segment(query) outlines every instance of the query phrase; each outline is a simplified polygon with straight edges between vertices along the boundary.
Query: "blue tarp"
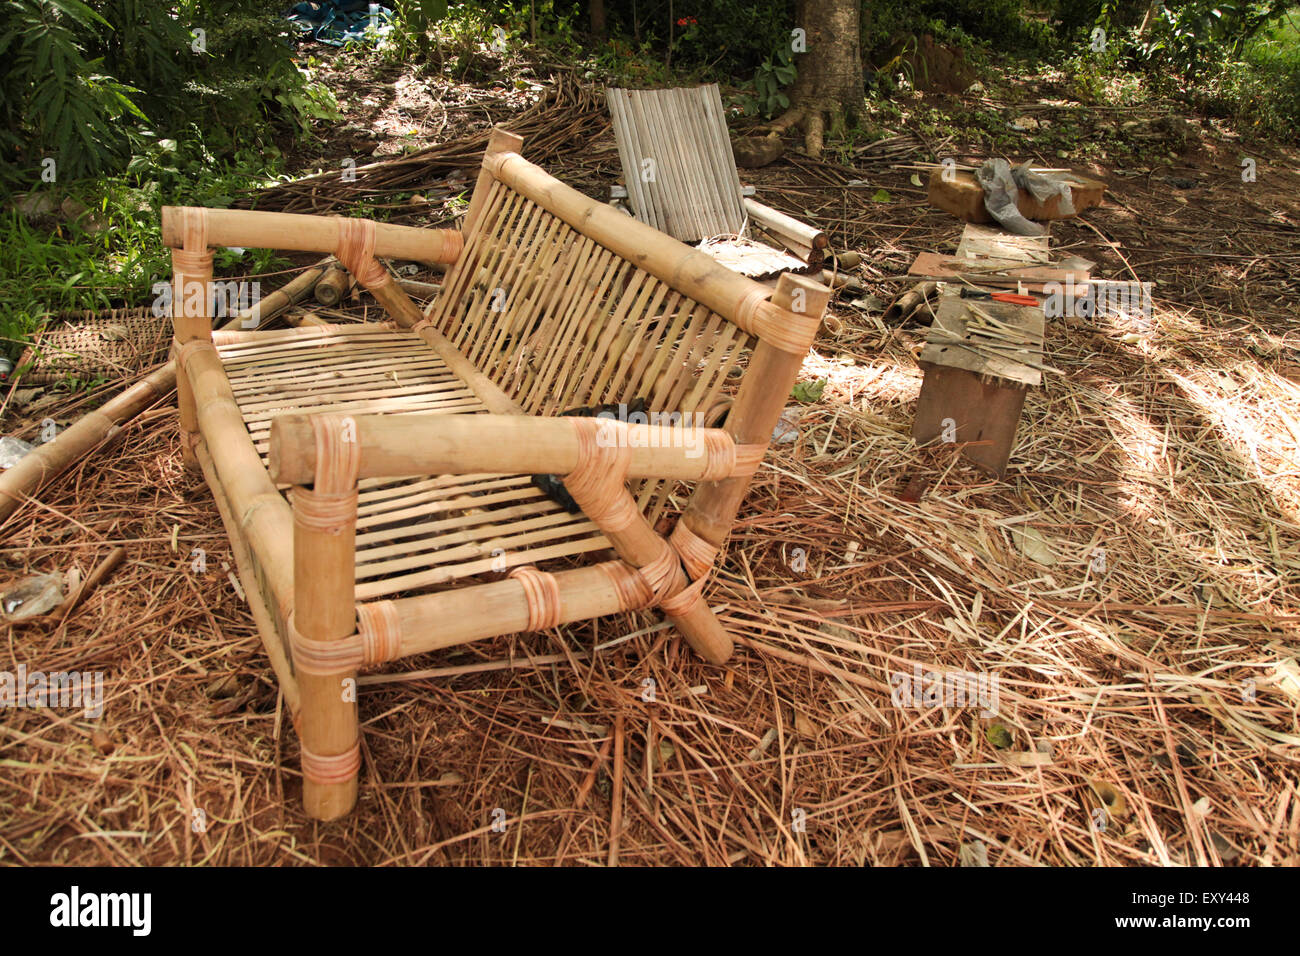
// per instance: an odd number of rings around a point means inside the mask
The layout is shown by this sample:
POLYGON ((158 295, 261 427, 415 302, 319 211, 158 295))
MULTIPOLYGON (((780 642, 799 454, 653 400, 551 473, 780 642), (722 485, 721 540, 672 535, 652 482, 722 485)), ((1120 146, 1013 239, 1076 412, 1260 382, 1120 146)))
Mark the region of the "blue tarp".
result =
POLYGON ((293 6, 287 16, 298 32, 300 39, 309 39, 335 46, 342 46, 348 42, 375 42, 390 31, 392 11, 390 5, 385 3, 373 3, 368 0, 308 0, 293 6))

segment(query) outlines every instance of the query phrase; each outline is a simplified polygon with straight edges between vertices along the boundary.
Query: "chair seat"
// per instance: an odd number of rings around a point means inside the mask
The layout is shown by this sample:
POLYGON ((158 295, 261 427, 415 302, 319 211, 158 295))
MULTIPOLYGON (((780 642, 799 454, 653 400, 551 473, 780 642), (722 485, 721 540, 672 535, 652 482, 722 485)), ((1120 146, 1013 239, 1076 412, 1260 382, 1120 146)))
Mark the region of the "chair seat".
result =
MULTIPOLYGON (((528 564, 537 565, 610 547, 608 540, 583 514, 571 514, 532 485, 531 476, 479 474, 360 482, 356 545, 356 599, 363 600, 428 590, 464 578, 528 564)), ((268 333, 256 340, 218 345, 218 351, 249 433, 265 464, 271 422, 277 415, 300 412, 329 412, 342 414, 483 413, 486 407, 425 343, 409 332, 369 327, 345 327, 310 336, 268 333)))

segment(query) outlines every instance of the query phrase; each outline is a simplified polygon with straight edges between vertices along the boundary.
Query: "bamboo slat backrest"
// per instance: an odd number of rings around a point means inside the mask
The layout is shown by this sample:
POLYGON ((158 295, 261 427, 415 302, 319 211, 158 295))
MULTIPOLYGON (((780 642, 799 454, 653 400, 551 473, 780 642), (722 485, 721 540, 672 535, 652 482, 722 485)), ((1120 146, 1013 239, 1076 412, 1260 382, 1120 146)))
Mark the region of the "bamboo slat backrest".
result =
POLYGON ((429 316, 481 372, 485 373, 529 414, 555 415, 572 408, 644 399, 649 411, 703 413, 717 401, 725 378, 751 339, 742 329, 597 243, 528 198, 494 179, 463 250, 429 316))
POLYGON ((653 90, 607 89, 607 99, 631 204, 638 219, 678 239, 691 242, 743 231, 745 220, 740 183, 717 84, 696 87, 653 90))

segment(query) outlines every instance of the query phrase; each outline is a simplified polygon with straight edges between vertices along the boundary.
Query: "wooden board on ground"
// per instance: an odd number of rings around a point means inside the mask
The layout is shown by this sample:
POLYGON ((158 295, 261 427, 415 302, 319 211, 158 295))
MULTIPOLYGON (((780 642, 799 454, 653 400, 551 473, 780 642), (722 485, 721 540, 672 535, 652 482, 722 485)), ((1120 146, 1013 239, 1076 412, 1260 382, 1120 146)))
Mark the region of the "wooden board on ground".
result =
POLYGON ((978 260, 985 259, 1008 259, 1026 263, 1051 264, 1049 224, 1044 224, 1045 230, 1042 236, 1020 236, 999 228, 971 223, 966 223, 956 253, 957 258, 978 260))
MULTIPOLYGON (((984 191, 971 171, 949 171, 939 167, 932 172, 929 183, 928 196, 931 205, 955 215, 967 222, 980 223, 996 222, 984 205, 984 191)), ((1059 196, 1054 196, 1043 202, 1036 199, 1028 192, 1021 190, 1017 199, 1017 208, 1026 218, 1037 221, 1072 218, 1084 210, 1100 205, 1106 189, 1103 182, 1073 173, 1061 174, 1069 182, 1075 213, 1061 213, 1059 196)))
POLYGON ((1026 265, 1023 259, 999 258, 967 259, 922 251, 908 269, 908 275, 951 281, 964 281, 972 284, 1005 288, 1016 288, 1019 284, 1029 291, 1041 292, 1045 282, 1065 283, 1069 281, 1077 284, 1088 282, 1091 270, 1080 265, 1073 267, 1026 265))

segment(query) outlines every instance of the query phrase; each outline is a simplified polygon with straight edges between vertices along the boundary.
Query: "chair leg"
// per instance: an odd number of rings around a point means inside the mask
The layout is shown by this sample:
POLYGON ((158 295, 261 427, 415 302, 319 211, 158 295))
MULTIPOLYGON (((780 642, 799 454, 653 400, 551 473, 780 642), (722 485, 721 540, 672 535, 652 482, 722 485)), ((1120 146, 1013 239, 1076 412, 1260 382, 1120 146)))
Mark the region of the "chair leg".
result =
POLYGON ((305 811, 316 819, 333 820, 352 810, 357 798, 360 745, 355 676, 359 661, 355 605, 355 534, 357 515, 357 464, 354 432, 349 431, 350 420, 318 415, 313 421, 318 447, 328 452, 320 458, 314 488, 295 487, 292 493, 294 513, 294 608, 291 618, 291 638, 302 703, 300 726, 305 811))
MULTIPOLYGON (((172 315, 176 348, 197 340, 211 340, 211 330, 213 255, 210 249, 196 243, 173 251, 172 315)), ((196 407, 190 381, 186 375, 177 371, 177 398, 181 431, 183 463, 188 470, 199 470, 195 449, 199 438, 196 407)))

